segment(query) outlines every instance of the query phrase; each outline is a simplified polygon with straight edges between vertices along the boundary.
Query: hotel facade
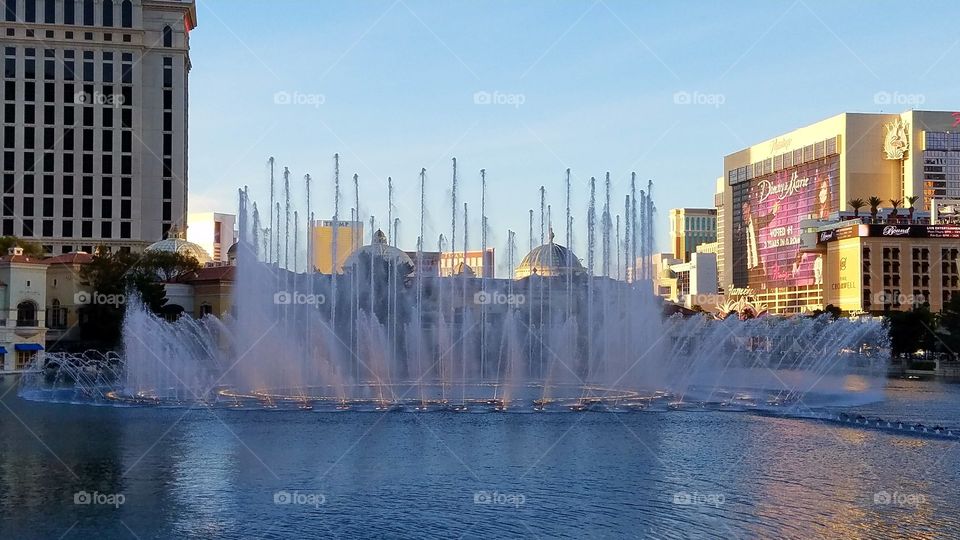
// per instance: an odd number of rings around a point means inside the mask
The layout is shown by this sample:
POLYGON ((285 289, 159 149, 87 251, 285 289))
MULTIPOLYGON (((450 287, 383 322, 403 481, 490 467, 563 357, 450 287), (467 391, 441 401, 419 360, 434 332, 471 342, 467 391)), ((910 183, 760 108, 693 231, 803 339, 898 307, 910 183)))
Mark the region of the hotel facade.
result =
POLYGON ((775 313, 803 313, 834 304, 849 312, 906 309, 925 300, 937 311, 956 284, 956 250, 960 235, 938 218, 931 221, 930 212, 936 202, 960 198, 960 133, 957 113, 933 111, 909 111, 898 114, 844 113, 746 148, 724 157, 724 177, 717 182, 718 250, 719 279, 728 299, 744 298, 775 313), (883 201, 874 218, 868 206, 860 209, 857 221, 848 201, 875 196, 883 201), (912 210, 892 211, 890 199, 902 201, 916 196, 912 210))
POLYGON ((0 26, 4 62, 0 143, 2 150, 3 198, 0 234, 23 237, 43 246, 52 255, 79 250, 90 252, 100 244, 110 249, 140 249, 165 237, 171 228, 185 229, 187 210, 187 160, 189 53, 189 32, 197 25, 194 0, 0 0, 3 16, 0 26))

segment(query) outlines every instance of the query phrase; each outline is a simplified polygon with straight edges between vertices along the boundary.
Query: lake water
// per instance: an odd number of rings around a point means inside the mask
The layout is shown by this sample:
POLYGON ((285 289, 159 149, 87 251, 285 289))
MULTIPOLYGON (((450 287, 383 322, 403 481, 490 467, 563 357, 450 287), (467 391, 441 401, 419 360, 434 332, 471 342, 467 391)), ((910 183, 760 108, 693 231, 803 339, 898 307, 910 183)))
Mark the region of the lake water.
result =
MULTIPOLYGON (((16 396, 16 379, 7 376, 0 387, 0 538, 449 538, 938 538, 960 536, 960 450, 955 442, 810 421, 731 412, 686 412, 491 414, 193 410, 81 406, 28 402, 16 396)), ((928 424, 960 425, 960 387, 943 383, 891 380, 885 402, 855 409, 859 413, 928 424)))

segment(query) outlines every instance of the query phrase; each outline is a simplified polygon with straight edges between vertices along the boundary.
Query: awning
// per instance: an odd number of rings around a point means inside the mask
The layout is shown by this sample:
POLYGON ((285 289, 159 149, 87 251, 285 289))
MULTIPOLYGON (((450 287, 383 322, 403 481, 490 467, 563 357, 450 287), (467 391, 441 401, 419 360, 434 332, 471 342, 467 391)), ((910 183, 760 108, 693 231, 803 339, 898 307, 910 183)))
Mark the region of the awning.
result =
POLYGON ((16 351, 39 351, 44 349, 42 345, 36 344, 15 344, 14 347, 16 351))
POLYGON ((6 355, 7 353, 7 349, 6 351, 5 347, 0 346, 0 355, 6 355))

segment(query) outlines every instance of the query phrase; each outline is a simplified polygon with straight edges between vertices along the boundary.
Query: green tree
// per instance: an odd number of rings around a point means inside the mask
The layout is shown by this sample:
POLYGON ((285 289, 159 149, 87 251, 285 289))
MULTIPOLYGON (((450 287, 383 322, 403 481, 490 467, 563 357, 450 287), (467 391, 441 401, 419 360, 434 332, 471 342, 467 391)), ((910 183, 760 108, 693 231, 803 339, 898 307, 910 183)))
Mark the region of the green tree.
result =
POLYGON ((35 243, 18 238, 14 236, 2 236, 0 239, 0 256, 7 255, 9 248, 17 246, 23 248, 25 256, 37 258, 43 258, 45 254, 41 246, 35 243))
POLYGON ((892 210, 890 216, 894 218, 898 217, 898 208, 902 205, 903 201, 902 199, 889 199, 890 204, 891 202, 892 210))
POLYGON ((201 266, 197 260, 192 256, 176 252, 150 251, 142 254, 138 265, 145 271, 154 270, 158 279, 163 282, 168 282, 176 280, 198 270, 201 266))
POLYGON ((81 269, 80 276, 83 284, 90 288, 93 294, 89 302, 80 309, 80 320, 81 332, 85 338, 111 346, 119 342, 126 299, 133 294, 138 295, 146 306, 155 313, 160 313, 166 301, 163 285, 159 280, 160 271, 152 265, 157 260, 142 257, 143 255, 123 252, 109 253, 99 251, 94 256, 92 261, 81 269))
POLYGON ((960 353, 960 295, 955 294, 950 299, 943 307, 939 316, 939 322, 937 330, 937 345, 942 351, 952 354, 956 354, 960 353))
POLYGON ((859 213, 860 209, 866 206, 866 202, 860 198, 856 198, 849 201, 849 205, 854 209, 855 214, 854 218, 859 218, 859 213))
POLYGON ((871 219, 875 221, 878 213, 880 204, 882 204, 882 200, 878 197, 874 196, 870 196, 867 202, 870 207, 871 219))
POLYGON ((907 311, 892 311, 887 313, 892 353, 897 354, 911 354, 919 350, 929 348, 936 339, 931 333, 936 325, 935 317, 929 308, 929 304, 924 304, 907 311))
POLYGON ((909 206, 908 207, 909 219, 912 221, 914 217, 915 207, 914 208, 915 203, 919 198, 919 196, 914 195, 905 197, 906 202, 909 206))

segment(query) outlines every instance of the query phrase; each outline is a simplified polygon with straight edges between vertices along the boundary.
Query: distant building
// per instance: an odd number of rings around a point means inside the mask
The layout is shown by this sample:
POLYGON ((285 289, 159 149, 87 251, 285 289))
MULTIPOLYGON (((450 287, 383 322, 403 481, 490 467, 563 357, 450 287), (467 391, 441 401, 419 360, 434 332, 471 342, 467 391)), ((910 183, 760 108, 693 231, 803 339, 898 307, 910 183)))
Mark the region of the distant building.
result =
POLYGON ((420 252, 419 254, 415 251, 407 251, 406 253, 414 263, 414 273, 422 276, 433 277, 439 277, 441 257, 441 252, 420 252))
POLYGON ((670 241, 673 257, 682 261, 688 261, 691 254, 695 252, 698 245, 717 241, 717 210, 713 208, 702 209, 698 208, 675 208, 669 210, 670 230, 670 241))
POLYGON ((188 218, 187 239, 201 246, 211 257, 213 262, 227 262, 227 251, 237 240, 235 235, 236 221, 236 216, 232 214, 209 212, 202 213, 189 213, 188 218))
POLYGON ((718 294, 716 254, 695 252, 690 257, 689 261, 683 262, 666 254, 655 254, 653 264, 656 275, 654 279, 655 294, 685 307, 690 308, 697 306, 709 311, 722 303, 723 297, 718 294))
POLYGON ((343 265, 352 253, 362 246, 363 238, 363 222, 344 220, 337 222, 331 220, 315 221, 311 233, 311 248, 314 267, 319 272, 325 274, 331 274, 334 270, 338 273, 343 273, 343 265), (333 259, 334 238, 336 238, 336 264, 333 259))
POLYGON ((463 271, 471 271, 476 277, 493 278, 495 273, 495 257, 493 248, 488 248, 485 253, 481 250, 450 252, 444 252, 440 253, 439 265, 439 273, 440 277, 447 277, 458 275, 463 271))

